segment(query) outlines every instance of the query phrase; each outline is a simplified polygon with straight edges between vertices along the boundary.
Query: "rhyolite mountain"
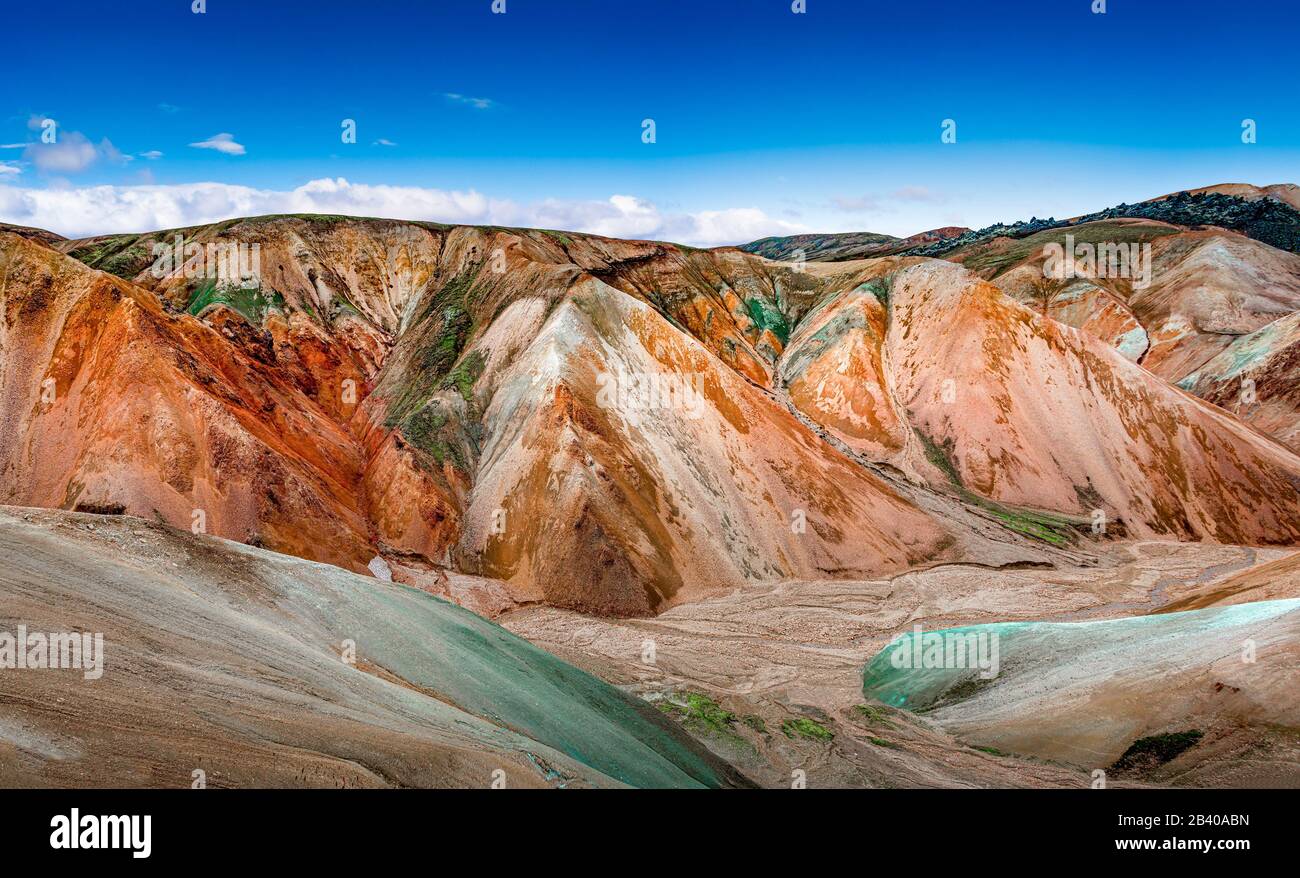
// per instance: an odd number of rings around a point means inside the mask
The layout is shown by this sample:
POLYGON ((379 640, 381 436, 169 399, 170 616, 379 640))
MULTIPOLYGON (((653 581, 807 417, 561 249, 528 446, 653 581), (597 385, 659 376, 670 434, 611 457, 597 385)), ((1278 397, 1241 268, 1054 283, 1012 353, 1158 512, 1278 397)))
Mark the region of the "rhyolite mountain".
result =
MULTIPOLYGON (((1048 316, 1108 342, 1128 359, 1226 409, 1296 450, 1296 433, 1300 426, 1291 361, 1287 357, 1289 326, 1300 301, 1300 189, 1292 183, 1258 187, 1247 184, 1222 184, 1176 193, 1067 220, 1039 219, 991 226, 915 246, 889 249, 895 254, 937 257, 958 262, 1035 310, 1042 310, 1033 285, 1042 275, 1047 245, 1151 245, 1151 282, 1145 286, 1129 278, 1074 278, 1053 296, 1048 316)), ((789 250, 808 239, 838 236, 802 236, 764 240, 747 246, 790 260, 789 250)), ((857 258, 823 242, 820 247, 807 247, 804 258, 819 262, 857 258)))
MULTIPOLYGON (((537 601, 604 615, 645 615, 722 590, 787 579, 869 577, 947 561, 1046 563, 1092 538, 1090 521, 1104 515, 1111 535, 1289 546, 1300 540, 1300 458, 1233 415, 1171 386, 1245 336, 1296 310, 1296 256, 1228 229, 1195 230, 1146 219, 1082 222, 1074 233, 1153 242, 1158 282, 1145 291, 1071 291, 1082 304, 1044 316, 1025 304, 1023 284, 1047 232, 958 246, 939 260, 916 255, 791 265, 729 248, 708 250, 563 232, 337 217, 277 215, 199 227, 71 241, 30 229, 1 230, 0 501, 13 504, 137 515, 416 585, 490 615, 537 601), (180 237, 187 243, 258 246, 261 284, 255 292, 179 270, 153 271, 155 247, 180 237), (686 408, 608 404, 614 376, 665 376, 689 391, 686 408)), ((1261 427, 1285 431, 1284 399, 1261 427)))
POLYGON ((799 257, 812 261, 839 261, 886 256, 904 252, 919 246, 945 241, 972 232, 966 227, 943 227, 903 238, 874 233, 802 234, 764 238, 743 245, 738 249, 774 260, 793 260, 799 257))

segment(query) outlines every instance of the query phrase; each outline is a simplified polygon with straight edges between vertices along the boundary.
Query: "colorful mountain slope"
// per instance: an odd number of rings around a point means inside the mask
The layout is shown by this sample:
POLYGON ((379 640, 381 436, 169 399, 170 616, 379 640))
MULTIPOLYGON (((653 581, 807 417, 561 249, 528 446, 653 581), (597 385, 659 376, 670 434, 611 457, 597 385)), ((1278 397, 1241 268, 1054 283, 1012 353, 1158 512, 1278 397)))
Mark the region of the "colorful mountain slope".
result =
POLYGON ((1012 505, 1087 517, 1100 509, 1111 523, 1119 519, 1130 535, 1162 535, 1227 542, 1291 544, 1300 537, 1300 459, 1211 406, 1187 396, 1127 360, 1108 345, 1031 312, 957 264, 928 260, 898 269, 886 260, 871 265, 813 317, 808 338, 797 332, 786 361, 792 400, 810 417, 840 432, 867 453, 878 448, 884 462, 934 481, 937 473, 970 494, 1012 505), (834 320, 837 309, 877 309, 870 299, 888 303, 884 333, 863 318, 834 320), (851 368, 860 381, 831 380, 851 368))
POLYGON ((151 293, 21 238, 0 234, 0 302, 6 318, 0 334, 4 367, 0 382, 0 497, 8 502, 59 508, 126 512, 267 545, 282 551, 363 571, 371 556, 369 529, 357 493, 363 462, 346 432, 277 370, 268 339, 256 329, 224 312, 209 323, 167 313, 151 293))
POLYGON ((467 526, 460 547, 462 566, 530 589, 550 603, 601 613, 646 614, 708 591, 797 576, 856 576, 946 557, 954 537, 880 480, 817 440, 788 412, 645 304, 592 279, 578 283, 545 321, 540 308, 509 308, 482 340, 486 350, 516 318, 526 322, 513 333, 529 343, 507 361, 489 361, 479 384, 491 390, 481 427, 486 438, 467 510, 467 526))
POLYGON ((1300 452, 1300 311, 1278 319, 1251 333, 1237 338, 1218 355, 1178 382, 1179 386, 1235 414, 1243 420, 1271 435, 1295 451, 1300 452))
MULTIPOLYGON (((535 600, 597 613, 647 615, 714 590, 791 577, 866 577, 958 557, 980 562, 1037 559, 1030 545, 1071 546, 1101 509, 1116 534, 1281 544, 1297 540, 1297 457, 1125 361, 1108 346, 1033 314, 956 264, 914 257, 783 265, 727 247, 711 251, 553 231, 457 227, 383 220, 289 216, 235 220, 199 228, 51 243, 0 233, 4 307, 0 495, 6 502, 139 515, 406 582, 493 614, 535 600), (155 251, 178 240, 203 254, 229 247, 256 248, 261 287, 242 290, 231 276, 195 276, 176 260, 156 271, 155 251)), ((1290 257, 1249 240, 1120 221, 1077 228, 1078 233, 1149 239, 1185 281, 1140 296, 1094 284, 1070 306, 1087 329, 1123 345, 1150 315, 1210 302, 1220 285, 1202 269, 1225 247, 1229 274, 1253 267, 1277 284, 1243 290, 1235 317, 1207 305, 1199 337, 1218 338, 1290 307, 1290 257)), ((1009 277, 1027 269, 1036 240, 957 252, 968 267, 1009 277)))

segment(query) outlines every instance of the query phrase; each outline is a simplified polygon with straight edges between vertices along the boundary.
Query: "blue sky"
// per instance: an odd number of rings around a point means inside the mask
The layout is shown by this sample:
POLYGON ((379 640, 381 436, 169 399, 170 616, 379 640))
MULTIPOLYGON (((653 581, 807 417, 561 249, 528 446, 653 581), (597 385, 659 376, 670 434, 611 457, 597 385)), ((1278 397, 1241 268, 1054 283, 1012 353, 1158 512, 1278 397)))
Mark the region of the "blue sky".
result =
POLYGON ((1300 14, 1283 3, 1108 0, 1105 15, 1091 12, 1092 0, 977 2, 807 0, 807 13, 793 14, 790 0, 506 0, 506 14, 492 14, 492 0, 207 0, 205 14, 192 13, 190 0, 62 1, 52 8, 29 4, 6 11, 9 40, 0 71, 0 219, 77 234, 212 220, 241 213, 299 209, 552 226, 705 243, 739 242, 768 232, 869 230, 904 235, 934 226, 1071 215, 1211 182, 1296 182, 1300 139, 1292 61, 1270 41, 1295 30, 1300 14), (59 142, 40 144, 42 119, 56 120, 59 142), (957 122, 957 143, 940 143, 942 120, 957 122), (1240 142, 1246 117, 1258 123, 1258 143, 1240 142), (357 121, 357 143, 339 139, 345 117, 357 121), (656 143, 641 142, 645 118, 655 119, 656 143))

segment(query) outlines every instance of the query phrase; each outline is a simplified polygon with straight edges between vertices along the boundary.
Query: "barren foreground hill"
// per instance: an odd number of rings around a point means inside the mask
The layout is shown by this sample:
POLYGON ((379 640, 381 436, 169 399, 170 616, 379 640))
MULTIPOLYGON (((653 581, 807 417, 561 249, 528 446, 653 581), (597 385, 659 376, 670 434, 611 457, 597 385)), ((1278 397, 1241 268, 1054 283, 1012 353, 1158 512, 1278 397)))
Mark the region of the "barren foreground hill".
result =
POLYGON ((8 561, 0 579, 5 599, 0 624, 46 632, 78 629, 104 635, 102 676, 90 682, 77 669, 3 674, 0 695, 0 785, 188 787, 197 768, 212 786, 489 786, 495 781, 513 786, 745 786, 749 783, 644 704, 583 673, 472 613, 419 591, 226 541, 179 532, 135 519, 7 508, 0 511, 0 544, 8 561))

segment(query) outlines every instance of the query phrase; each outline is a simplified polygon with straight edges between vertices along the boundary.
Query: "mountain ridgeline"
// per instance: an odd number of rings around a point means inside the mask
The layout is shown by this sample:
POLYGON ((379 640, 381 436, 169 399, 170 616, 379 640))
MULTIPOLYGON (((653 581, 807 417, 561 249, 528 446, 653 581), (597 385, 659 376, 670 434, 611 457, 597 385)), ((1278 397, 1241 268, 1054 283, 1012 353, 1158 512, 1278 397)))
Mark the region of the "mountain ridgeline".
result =
POLYGON ((1043 231, 1068 228, 1094 222, 1124 218, 1148 219, 1192 229, 1213 226, 1231 230, 1290 253, 1300 253, 1300 212, 1295 205, 1272 195, 1250 196, 1209 191, 1182 191, 1165 197, 1131 205, 1123 204, 1083 216, 1065 220, 1032 218, 1011 223, 995 223, 980 229, 944 228, 903 239, 871 233, 811 234, 764 238, 742 245, 740 249, 775 260, 790 259, 799 251, 806 260, 839 261, 893 255, 941 257, 965 247, 1002 237, 1022 239, 1043 231))
MULTIPOLYGON (((1296 310, 1300 275, 1285 236, 1295 209, 1274 199, 1210 193, 1177 196, 1062 223, 1047 221, 973 232, 947 228, 902 241, 881 236, 813 236, 749 248, 775 254, 805 249, 806 266, 726 247, 709 250, 567 232, 321 216, 260 217, 161 232, 67 240, 35 230, 0 230, 4 359, 0 387, 0 500, 11 504, 134 515, 408 583, 491 615, 538 602, 602 615, 643 616, 753 582, 878 576, 945 561, 1048 564, 1096 540, 1090 521, 1110 521, 1106 535, 1290 546, 1300 539, 1300 458, 1250 425, 1252 411, 1228 412, 1170 385, 1207 365, 1187 386, 1221 397, 1232 367, 1209 363, 1241 338, 1296 310), (1028 285, 1042 239, 1067 230, 1155 241, 1164 284, 1156 295, 1081 287, 1071 310, 1040 314, 1028 285), (156 271, 156 251, 179 238, 197 254, 255 248, 259 285, 173 263, 156 271), (1221 303, 1212 291, 1239 277, 1269 281, 1221 303)), ((1295 399, 1280 379, 1255 385, 1270 403, 1258 425, 1285 440, 1294 424, 1295 399)), ((1272 355, 1259 360, 1287 375, 1291 360, 1272 355)))

